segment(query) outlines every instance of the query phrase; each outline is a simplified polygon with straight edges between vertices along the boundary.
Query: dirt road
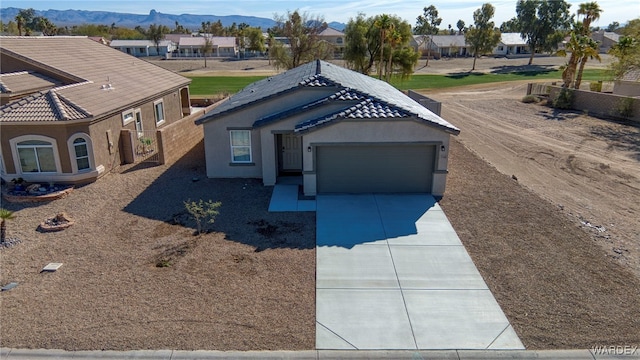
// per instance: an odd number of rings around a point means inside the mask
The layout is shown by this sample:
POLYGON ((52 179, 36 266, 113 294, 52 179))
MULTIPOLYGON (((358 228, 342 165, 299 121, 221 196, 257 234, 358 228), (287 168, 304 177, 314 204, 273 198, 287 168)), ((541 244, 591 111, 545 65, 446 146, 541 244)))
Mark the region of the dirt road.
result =
POLYGON ((592 233, 592 238, 602 246, 606 255, 615 258, 640 277, 640 128, 590 117, 579 113, 558 111, 548 107, 535 104, 525 104, 520 101, 526 92, 526 83, 503 83, 438 91, 425 91, 424 94, 442 102, 442 117, 462 129, 458 139, 467 147, 505 174, 512 175, 522 184, 559 207, 579 226, 592 233))

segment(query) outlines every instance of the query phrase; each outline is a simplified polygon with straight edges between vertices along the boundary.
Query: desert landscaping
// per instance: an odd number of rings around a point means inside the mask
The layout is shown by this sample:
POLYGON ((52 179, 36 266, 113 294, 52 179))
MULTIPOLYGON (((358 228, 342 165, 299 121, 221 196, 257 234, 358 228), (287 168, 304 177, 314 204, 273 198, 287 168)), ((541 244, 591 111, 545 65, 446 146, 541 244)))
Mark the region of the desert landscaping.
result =
MULTIPOLYGON (((7 222, 7 237, 21 240, 16 246, 0 248, 0 286, 17 281, 18 287, 0 293, 1 347, 79 350, 183 349, 248 350, 312 350, 315 345, 315 213, 269 213, 267 209, 272 188, 263 186, 259 179, 206 179, 202 142, 179 160, 166 165, 143 164, 123 166, 91 184, 76 188, 65 198, 41 204, 2 203, 17 216, 7 222), (187 199, 221 201, 220 214, 203 235, 194 236, 195 224, 183 207, 187 199), (38 232, 40 222, 64 212, 74 219, 74 225, 57 232, 38 232), (40 272, 50 262, 64 264, 55 272, 40 272)), ((442 117, 462 130, 451 144, 447 190, 440 203, 494 295, 527 349, 556 349, 589 348, 596 345, 640 345, 640 254, 640 127, 569 111, 558 111, 541 104, 525 104, 526 83, 516 82, 422 91, 426 95, 442 102, 442 117)), ((152 60, 155 64, 177 72, 204 75, 266 75, 277 73, 266 60, 209 60, 206 70, 201 60, 152 60)), ((422 59, 416 73, 456 73, 470 70, 471 59, 432 60, 427 67, 422 59)), ((478 71, 487 72, 526 68, 527 59, 478 59, 478 71)), ((566 59, 554 57, 535 58, 535 68, 558 68, 566 59)), ((607 58, 601 63, 589 62, 590 67, 606 67, 607 58)))

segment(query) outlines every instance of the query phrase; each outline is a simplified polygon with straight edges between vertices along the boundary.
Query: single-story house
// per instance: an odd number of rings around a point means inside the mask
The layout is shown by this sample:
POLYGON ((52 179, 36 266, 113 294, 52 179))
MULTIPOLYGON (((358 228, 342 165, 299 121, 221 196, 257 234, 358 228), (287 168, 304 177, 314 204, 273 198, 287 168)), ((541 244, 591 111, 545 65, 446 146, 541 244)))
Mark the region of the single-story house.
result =
POLYGON ((592 32, 591 37, 594 40, 599 43, 599 53, 606 53, 615 45, 619 42, 621 35, 614 32, 608 32, 603 30, 600 30, 592 32))
POLYGON ((191 80, 142 60, 132 57, 84 37, 17 37, 0 37, 0 61, 2 65, 0 83, 3 104, 0 108, 0 175, 6 182, 19 177, 29 182, 82 183, 93 181, 116 166, 129 161, 136 154, 149 152, 157 131, 184 121, 188 125, 190 111, 189 86, 191 80))
POLYGON ((529 45, 528 45, 526 40, 522 38, 520 33, 501 33, 501 37, 500 41, 493 51, 493 55, 504 55, 531 54, 529 45))
POLYGON ((238 54, 238 50, 235 37, 223 37, 211 36, 204 34, 203 36, 187 37, 180 37, 177 52, 177 53, 172 56, 185 57, 203 57, 202 48, 204 47, 207 40, 211 41, 212 52, 206 56, 217 57, 236 57, 238 54))
POLYGON ((317 60, 251 84, 196 121, 203 126, 207 176, 211 178, 261 178, 264 185, 275 185, 282 176, 293 175, 302 177, 304 194, 311 196, 321 193, 380 193, 426 192, 438 196, 443 195, 446 181, 450 134, 459 134, 460 130, 387 83, 324 61, 317 60))
POLYGON ((161 40, 156 48, 154 41, 148 40, 111 40, 110 47, 121 51, 127 54, 138 57, 157 56, 165 56, 169 53, 171 53, 177 49, 176 44, 169 40, 161 40))
POLYGON ((467 56, 470 52, 470 48, 465 39, 464 35, 414 35, 413 40, 414 48, 424 55, 431 56, 438 58, 444 57, 467 56))

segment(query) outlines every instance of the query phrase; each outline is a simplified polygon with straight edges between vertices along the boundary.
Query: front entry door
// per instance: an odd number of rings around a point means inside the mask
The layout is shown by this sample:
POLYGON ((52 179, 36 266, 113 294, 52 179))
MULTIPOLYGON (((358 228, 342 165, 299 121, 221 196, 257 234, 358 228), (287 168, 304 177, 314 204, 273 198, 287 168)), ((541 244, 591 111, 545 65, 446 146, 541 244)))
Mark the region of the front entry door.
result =
POLYGON ((282 134, 282 170, 287 171, 302 171, 302 138, 293 134, 282 134))

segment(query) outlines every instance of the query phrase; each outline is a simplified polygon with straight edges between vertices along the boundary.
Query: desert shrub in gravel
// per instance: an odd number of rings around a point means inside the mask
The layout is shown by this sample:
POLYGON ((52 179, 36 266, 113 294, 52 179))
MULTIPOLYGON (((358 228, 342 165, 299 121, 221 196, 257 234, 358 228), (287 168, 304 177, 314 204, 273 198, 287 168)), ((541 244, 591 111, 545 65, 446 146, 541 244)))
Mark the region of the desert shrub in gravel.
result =
POLYGON ((197 201, 193 201, 190 199, 183 203, 188 213, 193 217, 196 222, 197 228, 197 234, 203 233, 202 224, 203 221, 213 224, 217 215, 219 215, 218 208, 223 204, 220 202, 213 202, 211 199, 206 202, 201 199, 197 201))
POLYGON ((540 98, 538 96, 532 95, 526 95, 522 100, 523 103, 536 103, 540 102, 540 98))

